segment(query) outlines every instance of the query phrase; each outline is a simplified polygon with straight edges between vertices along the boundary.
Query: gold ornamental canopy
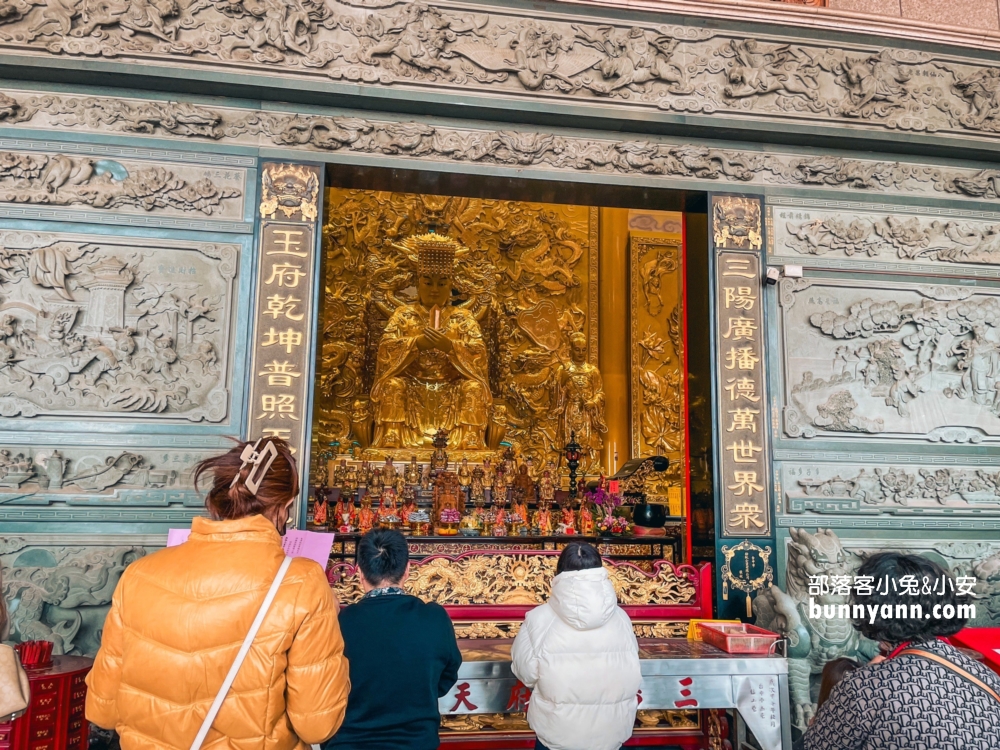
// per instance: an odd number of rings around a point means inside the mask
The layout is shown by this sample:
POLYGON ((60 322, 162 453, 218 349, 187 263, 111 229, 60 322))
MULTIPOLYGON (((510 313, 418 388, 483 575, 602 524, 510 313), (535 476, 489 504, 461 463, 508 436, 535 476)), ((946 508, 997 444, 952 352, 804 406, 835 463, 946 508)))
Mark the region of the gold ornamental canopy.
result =
POLYGON ((394 247, 405 253, 410 260, 415 263, 419 274, 453 276, 455 259, 469 252, 468 248, 453 238, 435 233, 426 233, 407 237, 399 243, 395 243, 394 247))

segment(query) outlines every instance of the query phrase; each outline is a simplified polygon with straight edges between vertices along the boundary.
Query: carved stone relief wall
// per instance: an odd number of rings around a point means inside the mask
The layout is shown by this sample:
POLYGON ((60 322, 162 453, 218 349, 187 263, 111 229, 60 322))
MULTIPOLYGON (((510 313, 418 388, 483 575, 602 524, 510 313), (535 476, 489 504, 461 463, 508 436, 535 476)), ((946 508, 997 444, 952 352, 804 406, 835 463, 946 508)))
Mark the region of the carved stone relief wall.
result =
MULTIPOLYGON (((214 141, 308 151, 412 159, 416 163, 436 162, 467 166, 490 165, 627 177, 661 177, 679 181, 696 180, 705 189, 718 189, 718 185, 815 188, 852 193, 894 192, 905 195, 1000 202, 1000 170, 835 156, 823 153, 761 152, 641 136, 618 138, 521 128, 497 129, 446 124, 441 121, 374 119, 360 114, 298 114, 186 103, 95 96, 79 98, 57 94, 8 91, 0 100, 19 116, 0 121, 0 128, 44 127, 65 132, 143 134, 206 142, 214 141)), ((226 205, 238 198, 223 199, 226 205)))
POLYGON ((0 414, 5 417, 111 417, 129 415, 134 421, 173 420, 220 422, 228 416, 234 287, 239 251, 238 245, 166 241, 63 233, 0 231, 0 414))
POLYGON ((99 646, 104 619, 109 609, 113 592, 126 566, 154 549, 161 542, 148 537, 95 538, 78 535, 25 535, 0 538, 0 564, 2 568, 2 592, 10 610, 9 632, 0 635, 5 642, 41 639, 53 641, 55 653, 94 656, 99 646))
MULTIPOLYGON (((708 115, 723 118, 864 124, 877 129, 956 133, 993 138, 1000 130, 1000 69, 972 59, 909 49, 809 41, 786 35, 749 37, 744 33, 662 22, 627 23, 588 17, 586 22, 556 6, 521 11, 459 2, 328 0, 277 0, 270 5, 251 0, 178 4, 150 2, 97 6, 8 0, 3 14, 0 41, 6 51, 45 57, 110 59, 257 75, 265 74, 366 86, 434 90, 437 96, 477 94, 571 104, 615 105, 622 110, 708 115)), ((173 128, 211 129, 217 124, 199 119, 170 123, 173 128)))
POLYGON ((784 436, 791 438, 877 436, 943 443, 994 443, 1000 435, 1000 409, 994 363, 1000 355, 1000 289, 923 284, 897 281, 805 279, 783 279, 779 291, 784 399, 784 436))
POLYGON ((246 170, 238 169, 221 170, 192 164, 183 165, 40 151, 0 150, 0 203, 93 210, 129 214, 153 214, 168 216, 193 215, 238 221, 243 218, 243 198, 246 170))
POLYGON ((202 450, 157 449, 144 446, 117 447, 43 446, 4 444, 0 449, 0 503, 9 508, 63 505, 74 506, 124 506, 149 508, 179 506, 201 508, 202 500, 193 489, 192 470, 196 462, 214 453, 202 450))
POLYGON ((1000 516, 1000 474, 991 466, 900 465, 888 463, 866 464, 839 462, 805 464, 783 463, 780 472, 780 484, 787 514, 813 513, 875 516, 890 514, 901 517, 914 516, 966 514, 1000 516))
POLYGON ((796 263, 861 271, 874 270, 929 272, 935 274, 974 274, 981 277, 996 276, 1000 268, 1000 215, 952 211, 936 215, 924 208, 879 206, 877 210, 863 210, 856 206, 791 206, 773 205, 769 207, 769 252, 796 263))

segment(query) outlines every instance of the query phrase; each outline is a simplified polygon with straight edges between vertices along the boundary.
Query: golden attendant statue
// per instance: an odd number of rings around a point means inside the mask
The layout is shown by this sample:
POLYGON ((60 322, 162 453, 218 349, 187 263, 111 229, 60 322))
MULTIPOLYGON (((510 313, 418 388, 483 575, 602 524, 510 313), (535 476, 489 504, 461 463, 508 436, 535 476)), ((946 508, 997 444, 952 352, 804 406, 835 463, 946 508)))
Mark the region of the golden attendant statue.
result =
POLYGON ((604 413, 605 398, 601 374, 597 367, 587 362, 587 339, 583 333, 577 332, 569 336, 571 362, 561 365, 558 378, 558 395, 557 408, 560 414, 560 439, 562 444, 569 444, 573 433, 591 462, 598 460, 603 444, 603 433, 607 432, 604 413))
POLYGON ((487 380, 487 351, 479 325, 472 313, 451 303, 454 262, 457 255, 468 250, 454 239, 436 234, 428 234, 408 238, 399 246, 409 254, 415 251, 417 262, 417 302, 399 306, 391 316, 378 347, 376 376, 371 395, 375 423, 373 448, 429 447, 438 428, 448 429, 450 446, 460 450, 486 449, 485 435, 493 400, 487 380))

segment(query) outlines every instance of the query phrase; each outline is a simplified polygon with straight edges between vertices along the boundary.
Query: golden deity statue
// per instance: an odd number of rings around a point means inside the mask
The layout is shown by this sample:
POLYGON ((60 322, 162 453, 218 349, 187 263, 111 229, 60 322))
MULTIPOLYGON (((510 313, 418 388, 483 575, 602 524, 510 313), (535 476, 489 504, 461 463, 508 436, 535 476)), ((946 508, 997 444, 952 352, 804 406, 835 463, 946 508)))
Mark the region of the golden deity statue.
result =
POLYGON ((455 239, 435 234, 408 237, 398 247, 417 259, 417 302, 398 306, 390 318, 378 347, 375 382, 371 394, 375 425, 373 448, 429 447, 438 428, 448 429, 450 446, 460 450, 486 449, 486 433, 492 406, 492 398, 487 377, 488 364, 487 351, 478 322, 469 310, 451 304, 455 257, 468 251, 455 239))
POLYGON ((560 440, 563 445, 570 443, 572 434, 581 446, 592 465, 599 457, 603 444, 603 433, 607 432, 604 413, 605 398, 601 374, 597 367, 587 362, 587 338, 582 332, 569 335, 571 361, 561 366, 558 378, 558 395, 557 408, 560 414, 560 440))

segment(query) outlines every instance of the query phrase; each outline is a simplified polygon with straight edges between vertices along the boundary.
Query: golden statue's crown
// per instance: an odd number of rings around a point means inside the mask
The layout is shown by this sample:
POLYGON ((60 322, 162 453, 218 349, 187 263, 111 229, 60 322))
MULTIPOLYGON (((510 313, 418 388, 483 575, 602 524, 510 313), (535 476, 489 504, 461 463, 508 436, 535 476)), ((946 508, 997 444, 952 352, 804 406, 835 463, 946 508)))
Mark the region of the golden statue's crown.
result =
POLYGON ((439 274, 449 276, 453 274, 455 258, 468 250, 461 243, 450 237, 433 233, 429 233, 407 237, 399 245, 409 256, 417 262, 418 274, 439 274))

